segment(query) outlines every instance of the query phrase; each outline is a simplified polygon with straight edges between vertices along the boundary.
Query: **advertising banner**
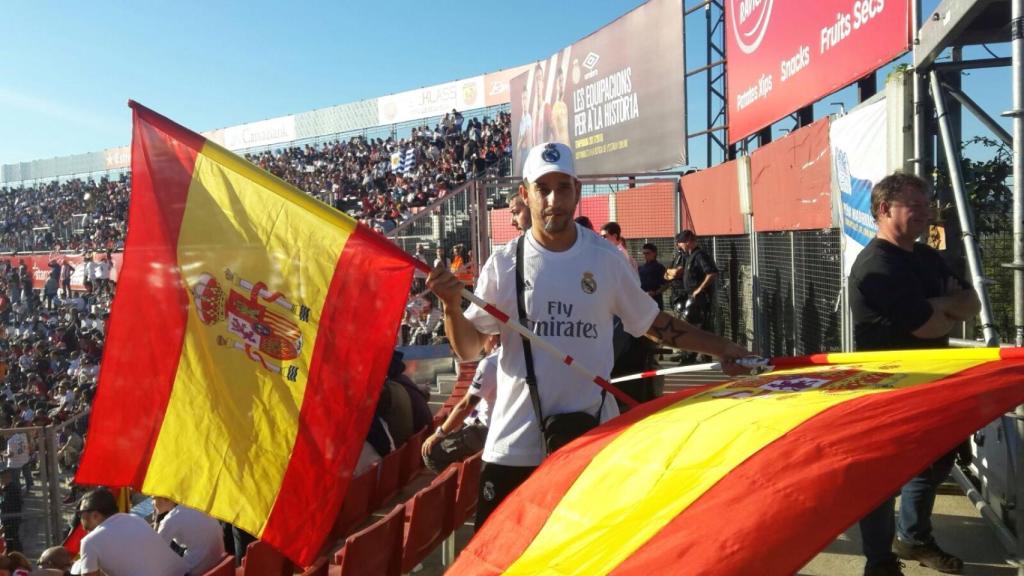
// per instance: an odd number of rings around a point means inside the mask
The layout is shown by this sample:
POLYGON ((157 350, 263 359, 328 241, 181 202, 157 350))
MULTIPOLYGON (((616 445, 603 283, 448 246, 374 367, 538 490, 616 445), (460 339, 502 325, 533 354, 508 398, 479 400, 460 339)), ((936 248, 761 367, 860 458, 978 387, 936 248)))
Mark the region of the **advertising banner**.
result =
POLYGON ((454 110, 461 111, 485 107, 484 75, 471 78, 455 81, 385 96, 378 98, 378 120, 381 125, 391 124, 443 115, 454 110))
POLYGON ((230 150, 240 150, 254 147, 274 145, 296 140, 295 117, 290 115, 224 128, 221 134, 224 147, 230 150))
MULTIPOLYGON (((48 254, 36 253, 2 257, 15 268, 24 263, 31 275, 34 289, 43 290, 51 272, 49 264, 52 261, 62 264, 68 262, 74 269, 71 276, 71 290, 76 291, 85 291, 85 268, 84 264, 86 255, 80 254, 68 254, 55 252, 48 254)), ((112 267, 110 273, 110 280, 116 284, 121 267, 122 252, 115 252, 111 254, 112 260, 112 267)), ((87 254, 96 262, 106 259, 106 254, 101 252, 87 254)))
POLYGON ((889 0, 821 0, 813 2, 789 2, 781 0, 725 0, 728 118, 730 143, 736 142, 802 107, 812 103, 869 73, 897 57, 908 49, 910 37, 909 2, 889 0))
POLYGON ((573 149, 578 173, 585 174, 653 171, 685 163, 685 129, 683 7, 680 0, 651 0, 583 39, 534 64, 510 83, 515 174, 520 174, 527 151, 536 144, 548 141, 563 141, 573 149))
POLYGON ((834 174, 839 192, 843 239, 843 264, 844 277, 848 276, 857 255, 875 235, 877 228, 871 209, 870 197, 873 186, 886 175, 886 102, 884 98, 876 102, 860 108, 831 123, 830 132, 834 174))
POLYGON ((496 105, 505 104, 510 102, 510 81, 514 78, 531 69, 532 65, 527 64, 486 74, 484 78, 485 94, 485 105, 489 107, 496 105))

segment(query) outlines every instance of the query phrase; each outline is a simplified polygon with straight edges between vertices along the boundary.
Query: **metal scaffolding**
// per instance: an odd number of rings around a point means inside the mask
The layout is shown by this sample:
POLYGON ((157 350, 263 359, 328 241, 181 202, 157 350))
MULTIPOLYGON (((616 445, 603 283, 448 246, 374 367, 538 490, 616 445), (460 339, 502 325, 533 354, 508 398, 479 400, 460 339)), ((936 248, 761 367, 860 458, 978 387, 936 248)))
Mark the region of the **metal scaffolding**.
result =
MULTIPOLYGON (((998 343, 987 295, 987 283, 983 277, 974 231, 975 225, 965 192, 965 183, 960 170, 960 142, 947 110, 947 95, 973 115, 999 139, 1012 146, 1013 180, 1013 261, 1002 265, 1013 270, 1014 343, 1018 346, 1024 345, 1024 188, 1024 163, 1021 156, 1024 143, 1024 92, 1022 27, 1024 0, 943 0, 930 16, 919 23, 914 35, 914 159, 918 174, 924 176, 930 159, 929 145, 935 133, 927 107, 926 82, 930 81, 931 95, 953 191, 973 283, 983 303, 982 318, 985 339, 991 345, 998 343), (961 70, 1009 65, 1011 69, 1012 109, 1003 115, 1014 119, 1011 136, 957 87, 961 70), (963 46, 1010 41, 1011 58, 955 59, 947 63, 936 63, 938 56, 949 47, 957 53, 963 46)), ((1024 574, 1024 516, 1019 509, 1024 500, 1024 483, 1017 481, 1024 458, 1024 406, 981 431, 983 444, 987 429, 993 429, 993 444, 1005 444, 1006 482, 995 482, 990 478, 981 478, 981 496, 976 499, 984 517, 992 523, 1002 542, 1014 543, 1019 576, 1024 574), (1002 494, 990 487, 1004 485, 1002 494)), ((956 478, 969 494, 977 494, 973 481, 960 473, 956 478)), ((920 14, 920 0, 914 0, 915 18, 920 14)))

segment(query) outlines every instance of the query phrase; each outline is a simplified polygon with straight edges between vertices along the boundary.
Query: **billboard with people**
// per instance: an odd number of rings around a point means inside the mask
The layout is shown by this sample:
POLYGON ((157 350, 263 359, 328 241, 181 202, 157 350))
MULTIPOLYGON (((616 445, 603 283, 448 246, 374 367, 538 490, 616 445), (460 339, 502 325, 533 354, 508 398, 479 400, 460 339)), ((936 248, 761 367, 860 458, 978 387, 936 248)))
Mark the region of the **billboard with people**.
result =
POLYGON ((652 0, 583 39, 534 64, 510 82, 515 173, 520 175, 523 159, 531 146, 546 141, 564 142, 573 149, 579 173, 644 172, 686 164, 683 22, 683 8, 680 0, 652 0))

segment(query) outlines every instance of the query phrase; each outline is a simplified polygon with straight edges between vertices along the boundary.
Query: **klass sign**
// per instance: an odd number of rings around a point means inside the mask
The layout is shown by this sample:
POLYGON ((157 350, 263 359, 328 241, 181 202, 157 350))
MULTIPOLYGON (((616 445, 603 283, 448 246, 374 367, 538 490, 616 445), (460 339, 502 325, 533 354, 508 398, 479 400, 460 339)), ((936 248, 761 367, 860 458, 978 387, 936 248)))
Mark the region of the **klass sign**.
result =
POLYGON ((910 46, 909 2, 894 0, 826 0, 804 1, 766 0, 725 0, 729 142, 735 142, 871 72, 905 52, 910 46))

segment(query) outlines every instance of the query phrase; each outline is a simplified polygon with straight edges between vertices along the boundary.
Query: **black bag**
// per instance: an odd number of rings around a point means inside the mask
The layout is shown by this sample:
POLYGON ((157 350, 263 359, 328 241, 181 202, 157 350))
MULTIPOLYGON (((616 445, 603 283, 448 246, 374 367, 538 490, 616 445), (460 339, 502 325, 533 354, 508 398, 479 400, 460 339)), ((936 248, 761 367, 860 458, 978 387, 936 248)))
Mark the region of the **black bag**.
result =
MULTIPOLYGON (((524 357, 527 371, 526 381, 537 420, 543 436, 546 450, 549 455, 600 424, 600 418, 607 392, 602 390, 601 403, 595 415, 583 411, 551 415, 544 419, 541 408, 536 376, 534 371, 531 342, 523 336, 524 357)), ((520 236, 517 245, 516 280, 519 321, 524 322, 526 318, 523 271, 525 265, 523 255, 525 234, 520 236)))
POLYGON ((599 425, 599 420, 597 416, 584 412, 573 412, 569 413, 558 414, 547 417, 542 428, 547 452, 552 453, 599 425))

